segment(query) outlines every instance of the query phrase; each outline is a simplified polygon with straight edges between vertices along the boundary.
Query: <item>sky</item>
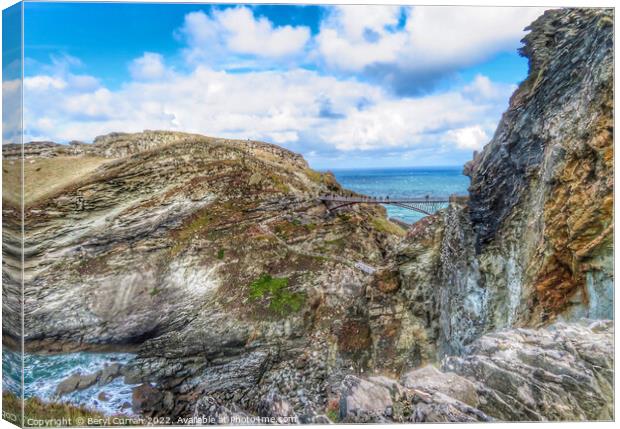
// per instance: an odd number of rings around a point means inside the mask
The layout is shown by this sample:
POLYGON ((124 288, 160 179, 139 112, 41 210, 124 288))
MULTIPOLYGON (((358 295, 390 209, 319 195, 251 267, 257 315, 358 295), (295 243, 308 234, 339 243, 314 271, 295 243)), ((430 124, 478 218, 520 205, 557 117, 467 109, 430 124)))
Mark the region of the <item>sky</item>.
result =
POLYGON ((461 165, 490 140, 511 94, 527 74, 528 61, 517 53, 526 26, 544 11, 537 8, 484 7, 314 6, 249 5, 40 3, 25 3, 24 28, 24 140, 92 141, 96 136, 116 131, 135 132, 147 129, 179 130, 213 136, 268 141, 303 154, 313 168, 351 168, 461 165))

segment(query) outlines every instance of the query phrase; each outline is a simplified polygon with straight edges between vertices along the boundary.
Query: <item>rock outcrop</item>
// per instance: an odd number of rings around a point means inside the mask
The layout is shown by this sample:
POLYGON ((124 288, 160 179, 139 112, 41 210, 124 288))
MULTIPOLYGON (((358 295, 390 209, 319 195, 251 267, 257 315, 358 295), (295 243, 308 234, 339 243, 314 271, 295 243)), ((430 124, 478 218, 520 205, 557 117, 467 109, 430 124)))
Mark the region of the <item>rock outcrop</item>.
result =
POLYGON ((475 233, 478 258, 481 262, 482 282, 509 291, 505 307, 496 309, 494 317, 505 314, 498 324, 525 323, 543 323, 559 314, 594 317, 612 317, 611 293, 613 276, 611 256, 613 233, 613 15, 610 10, 548 11, 532 25, 521 52, 531 61, 529 75, 512 97, 509 110, 505 113, 493 139, 483 150, 471 171, 470 216, 475 233))
MULTIPOLYGON (((75 350, 132 350, 138 356, 122 370, 127 382, 141 385, 132 406, 141 413, 189 418, 197 414, 197 400, 204 396, 234 413, 264 414, 307 422, 327 421, 323 410, 331 390, 352 367, 359 372, 373 367, 372 336, 368 319, 366 288, 377 282, 374 276, 355 267, 359 261, 380 269, 405 231, 387 220, 384 208, 359 206, 333 214, 316 197, 342 191, 332 174, 313 172, 299 155, 267 143, 218 139, 182 133, 151 131, 134 134, 113 134, 97 138, 93 144, 56 145, 47 142, 26 144, 24 209, 25 215, 24 340, 29 352, 63 352, 75 350)), ((69 378, 59 388, 59 394, 88 387, 105 375, 101 372, 69 378)), ((21 167, 20 153, 8 146, 4 152, 6 175, 21 167)), ((8 321, 4 333, 6 339, 18 338, 19 320, 8 321)), ((4 210, 19 217, 19 201, 6 196, 4 210)), ((13 250, 5 245, 5 254, 19 260, 19 242, 13 250)))
POLYGON ((548 11, 531 25, 521 52, 529 58, 530 68, 528 77, 515 92, 491 142, 465 166, 465 173, 471 177, 470 198, 468 204, 454 205, 411 233, 397 254, 395 269, 401 278, 400 302, 410 306, 409 314, 420 324, 419 347, 441 355, 461 353, 467 345, 485 333, 512 326, 534 327, 547 325, 555 320, 576 320, 583 317, 609 319, 613 317, 613 11, 603 9, 564 9, 548 11), (430 239, 426 245, 420 245, 420 234, 430 239), (422 317, 420 307, 427 313, 422 317))
POLYGON ((405 373, 399 381, 378 377, 371 377, 367 380, 349 376, 341 384, 340 417, 343 422, 460 422, 483 421, 564 421, 613 420, 613 327, 611 322, 581 320, 571 324, 557 323, 546 329, 520 329, 506 330, 484 336, 467 346, 461 356, 446 357, 441 364, 441 370, 428 366, 405 373))
POLYGON ((58 384, 56 391, 56 396, 62 396, 78 390, 84 390, 96 384, 102 386, 111 383, 113 380, 122 375, 122 365, 118 363, 113 363, 103 367, 102 369, 92 373, 84 374, 77 372, 73 374, 58 384))

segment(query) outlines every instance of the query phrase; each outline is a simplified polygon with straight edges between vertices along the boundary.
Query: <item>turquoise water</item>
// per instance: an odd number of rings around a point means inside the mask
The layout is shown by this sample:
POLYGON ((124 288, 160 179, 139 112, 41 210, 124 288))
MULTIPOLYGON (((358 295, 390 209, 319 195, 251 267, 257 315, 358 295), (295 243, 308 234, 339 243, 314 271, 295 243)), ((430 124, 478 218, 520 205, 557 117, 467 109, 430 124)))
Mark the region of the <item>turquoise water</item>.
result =
MULTIPOLYGON (((95 385, 81 391, 77 391, 59 398, 55 394, 56 387, 62 381, 76 372, 87 374, 95 372, 103 368, 105 364, 116 363, 124 364, 134 356, 128 353, 94 353, 79 352, 53 355, 46 355, 24 354, 24 394, 26 398, 35 396, 45 401, 59 401, 88 407, 112 415, 121 412, 126 415, 131 413, 131 409, 123 409, 123 404, 131 403, 132 388, 136 385, 129 385, 125 384, 122 377, 117 378, 112 382, 103 386, 95 385), (101 401, 98 397, 103 392, 109 398, 101 401)), ((21 355, 4 348, 2 352, 3 389, 18 395, 20 394, 20 379, 21 355)))
MULTIPOLYGON (((376 169, 342 170, 332 170, 337 179, 342 186, 353 191, 374 197, 387 196, 391 198, 400 197, 423 197, 427 195, 434 197, 441 197, 453 194, 466 195, 470 179, 462 174, 462 167, 415 167, 413 168, 376 169)), ((424 215, 402 208, 388 205, 386 208, 390 217, 394 217, 409 223, 415 222, 421 219, 424 215)))

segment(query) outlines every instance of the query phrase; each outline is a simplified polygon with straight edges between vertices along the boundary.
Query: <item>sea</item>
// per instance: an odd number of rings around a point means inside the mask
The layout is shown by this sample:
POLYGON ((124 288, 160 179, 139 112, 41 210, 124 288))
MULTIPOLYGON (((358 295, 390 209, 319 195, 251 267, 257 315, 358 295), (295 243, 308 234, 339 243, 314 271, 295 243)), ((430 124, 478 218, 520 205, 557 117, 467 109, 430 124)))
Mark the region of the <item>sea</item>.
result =
POLYGON ((55 392, 59 383, 75 373, 90 374, 101 369, 106 365, 112 363, 126 364, 135 355, 128 353, 96 353, 80 352, 51 355, 43 355, 24 353, 22 362, 22 354, 13 351, 3 346, 2 351, 2 392, 10 392, 17 396, 21 396, 21 373, 22 363, 24 368, 23 377, 24 385, 23 394, 25 398, 36 397, 47 402, 63 402, 97 411, 107 415, 121 414, 132 416, 132 410, 127 406, 132 400, 132 389, 137 385, 125 384, 122 375, 103 387, 96 384, 86 389, 58 397, 55 392))
MULTIPOLYGON (((453 194, 466 195, 470 180, 462 174, 463 166, 453 167, 420 167, 373 169, 340 169, 330 170, 344 188, 373 197, 387 197, 394 198, 401 197, 412 198, 429 196, 434 197, 444 197, 453 194)), ((404 208, 386 205, 388 216, 410 224, 420 220, 424 215, 404 208)))

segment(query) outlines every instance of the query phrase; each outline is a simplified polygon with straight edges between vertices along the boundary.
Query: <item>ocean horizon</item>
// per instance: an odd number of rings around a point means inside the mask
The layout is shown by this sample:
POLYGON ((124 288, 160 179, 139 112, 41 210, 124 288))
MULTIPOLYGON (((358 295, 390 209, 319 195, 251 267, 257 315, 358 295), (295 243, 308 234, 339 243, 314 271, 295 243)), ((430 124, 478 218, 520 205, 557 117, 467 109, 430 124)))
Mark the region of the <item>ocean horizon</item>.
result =
MULTIPOLYGON (((394 167, 382 168, 338 169, 322 170, 332 172, 338 181, 344 188, 363 194, 375 197, 404 197, 411 198, 428 196, 433 197, 441 197, 456 194, 466 194, 470 182, 469 178, 462 173, 463 166, 448 166, 444 167, 432 166, 430 167, 394 167)), ((389 217, 398 219, 407 223, 415 223, 426 215, 403 208, 389 205, 385 205, 389 217)))

